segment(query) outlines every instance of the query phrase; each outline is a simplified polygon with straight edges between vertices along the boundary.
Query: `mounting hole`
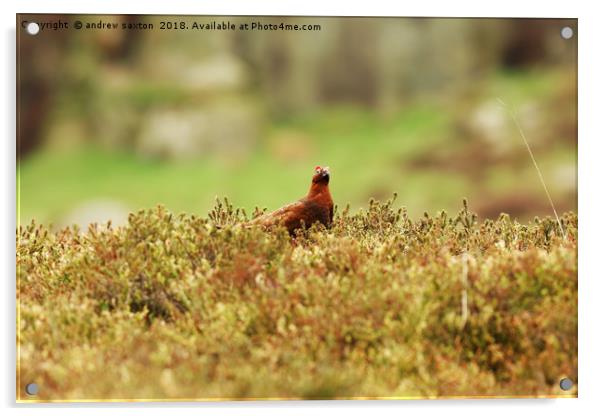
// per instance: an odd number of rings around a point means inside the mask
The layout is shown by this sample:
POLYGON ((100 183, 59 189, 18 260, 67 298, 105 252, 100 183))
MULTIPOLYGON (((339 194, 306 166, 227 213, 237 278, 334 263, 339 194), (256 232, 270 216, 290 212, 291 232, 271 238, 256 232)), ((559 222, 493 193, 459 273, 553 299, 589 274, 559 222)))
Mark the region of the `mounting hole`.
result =
POLYGON ((573 386, 573 382, 571 379, 567 378, 562 378, 564 379, 561 379, 559 384, 561 389, 565 391, 566 391, 570 390, 573 386))
POLYGON ((33 396, 37 395, 39 390, 39 386, 35 383, 30 383, 25 386, 25 390, 28 395, 33 396))
POLYGON ((568 26, 562 28, 560 33, 562 38, 567 39, 567 40, 572 38, 574 33, 572 28, 568 26))
POLYGON ((25 27, 27 33, 33 36, 38 34, 40 30, 40 28, 38 24, 34 22, 29 22, 28 24, 27 22, 26 29, 25 27))

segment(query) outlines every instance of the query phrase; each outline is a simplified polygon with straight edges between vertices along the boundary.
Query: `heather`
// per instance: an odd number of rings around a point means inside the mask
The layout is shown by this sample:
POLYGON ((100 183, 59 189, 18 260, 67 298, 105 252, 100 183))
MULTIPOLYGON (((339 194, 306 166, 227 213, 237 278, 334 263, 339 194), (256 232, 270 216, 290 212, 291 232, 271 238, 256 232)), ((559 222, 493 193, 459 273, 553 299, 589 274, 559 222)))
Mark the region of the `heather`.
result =
POLYGON ((480 220, 465 201, 454 214, 443 211, 412 218, 404 208, 396 209, 393 201, 371 201, 365 210, 336 209, 333 227, 315 226, 291 238, 283 227, 270 231, 241 225, 261 212, 248 213, 220 199, 208 215, 175 214, 160 206, 130 214, 126 225, 94 224, 85 229, 71 227, 55 230, 33 222, 17 229, 19 392, 32 380, 40 385, 39 399, 161 399, 314 398, 388 397, 572 395, 559 389, 558 380, 568 376, 577 382, 577 215, 567 211, 560 219, 538 218, 520 222, 502 213, 497 219, 480 220))

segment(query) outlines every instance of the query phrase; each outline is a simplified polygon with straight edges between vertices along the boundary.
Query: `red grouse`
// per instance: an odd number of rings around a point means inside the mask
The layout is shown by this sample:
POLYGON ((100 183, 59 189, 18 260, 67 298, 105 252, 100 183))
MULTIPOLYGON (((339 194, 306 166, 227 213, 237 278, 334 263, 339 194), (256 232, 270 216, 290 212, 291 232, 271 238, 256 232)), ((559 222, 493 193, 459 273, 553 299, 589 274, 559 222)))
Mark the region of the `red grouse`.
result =
POLYGON ((246 225, 258 225, 266 228, 270 228, 277 225, 282 225, 287 228, 289 234, 294 235, 294 231, 304 226, 308 227, 317 222, 321 223, 328 228, 331 224, 333 219, 333 201, 329 189, 330 172, 328 167, 323 167, 317 166, 314 171, 308 195, 293 203, 286 205, 279 209, 270 213, 267 213, 252 220, 246 225))

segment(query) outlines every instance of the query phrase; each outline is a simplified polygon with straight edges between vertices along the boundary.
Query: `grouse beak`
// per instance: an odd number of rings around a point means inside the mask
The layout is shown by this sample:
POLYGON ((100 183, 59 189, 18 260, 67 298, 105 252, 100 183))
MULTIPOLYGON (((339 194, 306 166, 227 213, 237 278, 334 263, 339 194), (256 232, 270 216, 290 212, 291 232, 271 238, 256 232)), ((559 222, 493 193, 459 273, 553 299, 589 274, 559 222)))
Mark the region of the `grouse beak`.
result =
POLYGON ((329 167, 325 167, 323 168, 322 169, 322 176, 328 177, 330 176, 330 172, 329 167))

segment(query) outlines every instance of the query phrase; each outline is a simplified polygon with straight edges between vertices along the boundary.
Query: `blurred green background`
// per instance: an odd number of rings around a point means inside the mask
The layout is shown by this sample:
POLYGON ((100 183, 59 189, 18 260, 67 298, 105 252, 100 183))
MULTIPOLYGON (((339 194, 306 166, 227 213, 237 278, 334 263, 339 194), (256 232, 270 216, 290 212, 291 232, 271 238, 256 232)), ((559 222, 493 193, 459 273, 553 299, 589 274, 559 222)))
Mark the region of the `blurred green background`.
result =
POLYGON ((519 218, 553 214, 518 131, 500 100, 513 108, 537 159, 559 211, 576 210, 577 91, 577 35, 568 41, 559 35, 562 27, 577 28, 575 19, 508 19, 205 17, 32 15, 19 17, 30 21, 105 22, 154 24, 154 30, 42 30, 36 37, 18 33, 18 198, 20 222, 36 221, 60 226, 110 220, 122 224, 130 211, 162 204, 172 211, 205 215, 218 195, 250 211, 256 206, 274 209, 305 194, 315 165, 330 165, 332 197, 341 208, 350 203, 353 211, 367 205, 370 198, 385 199, 398 192, 398 204, 407 206, 412 217, 445 209, 456 213, 464 196, 480 217, 497 217, 501 211, 519 218), (160 30, 160 21, 194 23, 283 23, 321 25, 318 31, 252 31, 160 30))

